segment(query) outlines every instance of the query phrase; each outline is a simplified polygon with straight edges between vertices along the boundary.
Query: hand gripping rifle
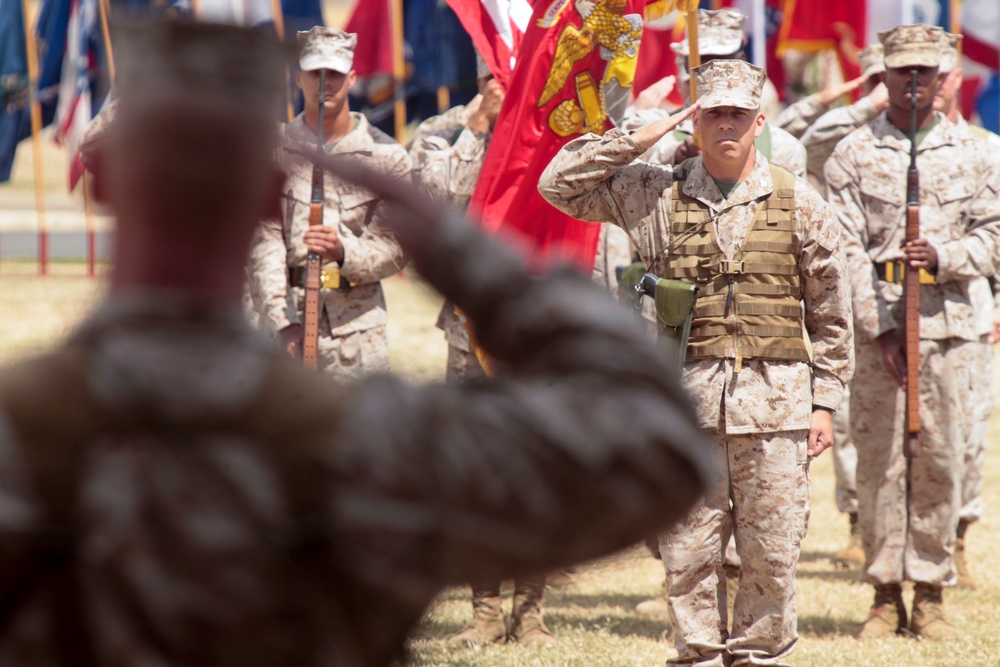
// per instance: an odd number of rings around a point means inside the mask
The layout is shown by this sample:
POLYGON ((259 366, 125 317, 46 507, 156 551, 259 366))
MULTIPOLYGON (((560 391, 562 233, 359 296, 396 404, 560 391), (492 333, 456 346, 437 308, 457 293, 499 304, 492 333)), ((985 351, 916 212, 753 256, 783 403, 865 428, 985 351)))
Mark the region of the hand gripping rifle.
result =
MULTIPOLYGON (((318 253, 309 252, 306 265, 304 329, 303 350, 303 365, 308 370, 315 370, 317 366, 317 359, 322 258, 318 253)), ((309 226, 323 225, 324 194, 323 171, 318 162, 314 162, 312 174, 312 187, 309 220, 309 226)), ((320 70, 317 153, 321 154, 323 150, 323 135, 326 71, 320 70)))
MULTIPOLYGON (((905 331, 904 348, 907 370, 904 454, 908 458, 914 458, 920 454, 919 378, 920 358, 919 312, 920 308, 920 271, 905 265, 903 272, 903 292, 905 319, 905 331)), ((910 163, 907 174, 907 213, 905 241, 910 242, 920 238, 919 175, 917 165, 917 127, 917 70, 911 70, 910 91, 910 163)))

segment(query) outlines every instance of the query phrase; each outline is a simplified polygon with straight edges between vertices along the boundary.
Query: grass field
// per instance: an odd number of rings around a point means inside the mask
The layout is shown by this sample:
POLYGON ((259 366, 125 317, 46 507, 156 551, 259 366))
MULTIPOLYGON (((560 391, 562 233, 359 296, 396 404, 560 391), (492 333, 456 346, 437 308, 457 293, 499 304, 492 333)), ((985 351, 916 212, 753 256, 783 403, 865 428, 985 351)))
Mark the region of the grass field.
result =
MULTIPOLYGON (((1000 664, 1000 573, 994 564, 1000 562, 1000 516, 1000 464, 994 456, 987 459, 985 518, 969 530, 969 561, 981 587, 974 591, 950 591, 945 594, 950 616, 963 633, 960 640, 938 644, 905 639, 859 644, 850 634, 865 617, 871 601, 871 588, 858 582, 856 573, 834 570, 828 559, 845 541, 848 521, 837 513, 832 501, 833 475, 829 454, 813 462, 813 513, 799 571, 799 613, 801 640, 791 662, 798 667, 869 667, 887 665, 914 667, 991 667, 1000 664)), ((412 643, 413 666, 555 667, 568 666, 650 667, 661 664, 673 650, 666 621, 637 616, 632 610, 636 603, 658 592, 662 577, 659 563, 637 548, 582 568, 572 584, 547 594, 547 621, 559 640, 555 648, 539 649, 510 645, 478 650, 448 647, 442 638, 463 626, 471 614, 468 591, 456 589, 444 593, 425 619, 412 643)), ((47 278, 1 275, 0 280, 0 365, 57 343, 84 316, 103 292, 102 281, 60 276, 47 278)), ((394 368, 417 381, 442 377, 446 350, 440 332, 433 327, 441 300, 410 274, 386 282, 390 313, 390 340, 394 368)), ((990 424, 991 444, 1000 436, 1000 415, 990 424)), ((55 273, 83 273, 80 267, 56 267, 55 273)))

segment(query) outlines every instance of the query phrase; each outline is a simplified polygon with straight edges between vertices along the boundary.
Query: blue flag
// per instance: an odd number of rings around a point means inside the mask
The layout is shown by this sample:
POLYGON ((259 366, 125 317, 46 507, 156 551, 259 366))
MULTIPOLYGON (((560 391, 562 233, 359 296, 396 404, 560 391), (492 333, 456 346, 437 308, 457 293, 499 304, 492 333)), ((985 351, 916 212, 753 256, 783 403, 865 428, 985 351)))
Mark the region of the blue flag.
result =
MULTIPOLYGON (((5 92, 3 98, 12 102, 5 105, 0 116, 0 182, 8 182, 17 144, 31 135, 29 96, 27 92, 27 72, 23 17, 20 2, 3 2, 0 11, 0 34, 4 41, 0 71, 4 73, 4 80, 15 81, 14 76, 22 77, 24 82, 23 90, 13 83, 10 96, 5 92)), ((35 29, 39 52, 39 65, 38 98, 41 104, 43 127, 51 123, 55 112, 72 0, 43 0, 35 29)))

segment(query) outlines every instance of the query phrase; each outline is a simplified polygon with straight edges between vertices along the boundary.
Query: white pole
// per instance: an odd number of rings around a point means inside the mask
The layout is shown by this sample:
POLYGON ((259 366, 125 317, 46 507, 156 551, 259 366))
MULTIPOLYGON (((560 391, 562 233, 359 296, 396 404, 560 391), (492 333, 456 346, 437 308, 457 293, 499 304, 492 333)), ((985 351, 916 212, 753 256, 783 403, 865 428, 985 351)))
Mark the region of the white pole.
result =
POLYGON ((752 62, 759 67, 766 69, 766 29, 765 6, 765 0, 753 0, 752 10, 753 40, 753 52, 751 56, 752 62))

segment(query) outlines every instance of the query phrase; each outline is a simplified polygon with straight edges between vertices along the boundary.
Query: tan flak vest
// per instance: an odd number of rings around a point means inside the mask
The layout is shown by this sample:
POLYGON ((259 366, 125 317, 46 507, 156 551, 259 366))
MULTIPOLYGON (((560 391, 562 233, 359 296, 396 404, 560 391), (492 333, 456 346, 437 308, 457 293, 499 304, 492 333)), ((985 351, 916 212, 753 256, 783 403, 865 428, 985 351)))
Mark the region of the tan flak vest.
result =
POLYGON ((803 334, 802 317, 802 292, 798 263, 801 244, 795 233, 794 202, 795 177, 783 168, 770 164, 773 192, 759 202, 756 216, 738 254, 729 261, 718 245, 710 208, 681 191, 693 161, 687 160, 676 171, 672 192, 671 235, 678 242, 671 249, 663 267, 655 267, 660 277, 696 283, 699 288, 687 350, 687 361, 718 358, 733 358, 738 371, 744 358, 808 362, 809 358, 803 334))

